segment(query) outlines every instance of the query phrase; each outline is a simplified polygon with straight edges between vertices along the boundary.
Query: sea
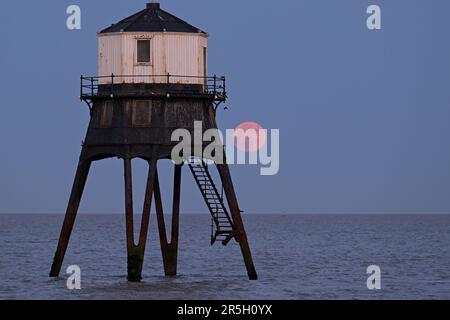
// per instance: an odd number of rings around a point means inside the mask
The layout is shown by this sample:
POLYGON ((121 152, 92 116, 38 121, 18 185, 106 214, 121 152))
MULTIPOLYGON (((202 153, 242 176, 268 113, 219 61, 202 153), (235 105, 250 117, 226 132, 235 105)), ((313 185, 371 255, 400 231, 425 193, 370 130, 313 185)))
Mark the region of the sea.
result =
POLYGON ((238 243, 233 241, 226 248, 220 244, 210 245, 210 218, 206 215, 181 215, 178 276, 171 278, 164 277, 155 216, 152 218, 141 283, 127 283, 126 276, 125 218, 122 214, 79 215, 59 279, 52 279, 48 276, 64 216, 47 214, 2 214, 0 218, 0 299, 89 300, 209 300, 213 299, 228 300, 363 300, 450 299, 450 215, 266 215, 250 214, 243 216, 259 280, 249 282, 238 243), (67 268, 73 265, 79 266, 81 273, 81 290, 70 290, 67 286, 67 268), (380 290, 368 286, 369 266, 378 266, 380 290))

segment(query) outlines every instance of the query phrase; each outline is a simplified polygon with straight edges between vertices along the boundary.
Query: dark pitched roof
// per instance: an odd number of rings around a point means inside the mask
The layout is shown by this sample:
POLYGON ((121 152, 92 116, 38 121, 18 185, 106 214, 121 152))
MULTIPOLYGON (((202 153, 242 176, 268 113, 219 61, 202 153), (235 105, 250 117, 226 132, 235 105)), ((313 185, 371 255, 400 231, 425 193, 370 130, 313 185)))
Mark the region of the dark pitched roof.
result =
POLYGON ((100 33, 129 32, 176 32, 199 33, 206 33, 201 30, 165 11, 161 9, 159 3, 148 3, 146 9, 143 10, 101 31, 100 33))

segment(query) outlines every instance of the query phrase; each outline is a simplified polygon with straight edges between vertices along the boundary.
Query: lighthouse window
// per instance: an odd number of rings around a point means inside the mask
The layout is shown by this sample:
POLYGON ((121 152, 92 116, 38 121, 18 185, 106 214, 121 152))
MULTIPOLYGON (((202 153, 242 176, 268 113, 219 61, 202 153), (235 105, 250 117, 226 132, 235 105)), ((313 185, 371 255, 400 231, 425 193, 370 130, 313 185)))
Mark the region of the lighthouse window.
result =
POLYGON ((150 126, 151 121, 152 101, 146 100, 140 100, 135 102, 134 107, 132 113, 132 123, 134 127, 146 127, 150 126))
POLYGON ((137 40, 137 63, 150 63, 150 40, 137 40))
POLYGON ((109 128, 112 126, 113 114, 113 102, 111 101, 106 101, 102 106, 100 112, 100 127, 103 128, 109 128))

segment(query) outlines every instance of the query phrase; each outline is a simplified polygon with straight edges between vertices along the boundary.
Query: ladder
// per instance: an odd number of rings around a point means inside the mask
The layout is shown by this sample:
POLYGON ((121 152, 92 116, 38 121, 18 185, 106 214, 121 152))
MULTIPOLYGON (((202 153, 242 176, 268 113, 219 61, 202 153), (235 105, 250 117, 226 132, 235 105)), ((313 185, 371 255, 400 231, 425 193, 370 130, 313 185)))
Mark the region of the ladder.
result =
POLYGON ((195 158, 191 158, 188 162, 189 166, 212 217, 212 226, 211 245, 220 240, 225 247, 236 235, 235 228, 232 220, 224 203, 224 199, 219 193, 209 171, 208 166, 203 159, 195 158))

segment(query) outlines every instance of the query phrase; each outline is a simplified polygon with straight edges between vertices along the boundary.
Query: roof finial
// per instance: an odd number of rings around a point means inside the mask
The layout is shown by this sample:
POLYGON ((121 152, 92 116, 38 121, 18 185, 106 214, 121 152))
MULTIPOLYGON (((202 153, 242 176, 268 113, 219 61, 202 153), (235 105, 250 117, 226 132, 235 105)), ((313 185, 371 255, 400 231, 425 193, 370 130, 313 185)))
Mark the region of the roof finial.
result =
POLYGON ((151 1, 153 2, 147 3, 147 9, 159 10, 160 8, 160 3, 159 3, 154 0, 151 1))

